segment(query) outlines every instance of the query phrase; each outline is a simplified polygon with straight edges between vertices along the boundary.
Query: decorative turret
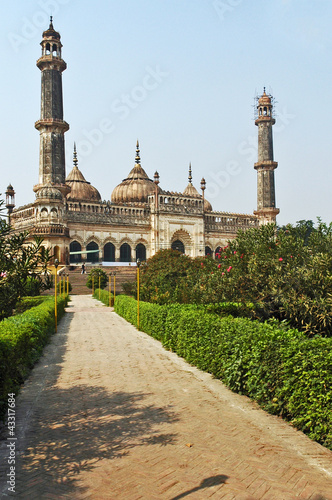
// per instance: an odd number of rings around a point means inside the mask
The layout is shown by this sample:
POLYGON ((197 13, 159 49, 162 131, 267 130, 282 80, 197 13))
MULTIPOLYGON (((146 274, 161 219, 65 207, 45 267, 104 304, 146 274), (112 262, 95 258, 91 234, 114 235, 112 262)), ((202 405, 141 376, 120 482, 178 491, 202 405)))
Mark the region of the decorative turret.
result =
POLYGON ((271 95, 266 95, 265 86, 262 96, 258 99, 257 110, 257 118, 254 125, 258 126, 258 162, 253 166, 257 171, 257 210, 253 213, 258 216, 262 224, 275 222, 279 210, 275 205, 275 192, 274 171, 277 167, 278 163, 274 161, 273 152, 273 146, 272 127, 275 123, 273 116, 273 106, 272 101, 273 99, 271 95))
POLYGON ((76 144, 74 144, 73 162, 74 166, 72 170, 68 175, 66 179, 66 184, 70 187, 71 191, 67 196, 67 201, 92 202, 101 202, 101 197, 99 191, 93 186, 92 186, 90 182, 86 181, 82 173, 78 167, 78 161, 77 157, 76 144))
POLYGON ((6 197, 6 205, 8 217, 8 224, 10 224, 10 218, 12 213, 15 206, 15 192, 12 185, 10 184, 9 184, 5 193, 6 197))
POLYGON ((51 16, 49 29, 43 32, 43 38, 41 42, 42 51, 42 55, 37 62, 37 66, 41 71, 41 114, 40 119, 35 123, 35 127, 40 133, 39 184, 34 187, 35 192, 45 185, 56 185, 63 195, 66 195, 70 189, 65 183, 65 158, 64 133, 69 129, 69 125, 63 119, 62 76, 62 72, 67 68, 66 64, 61 57, 61 50, 62 46, 59 33, 55 31, 53 25, 51 16))
POLYGON ((204 212, 208 212, 212 211, 212 207, 209 201, 205 199, 204 194, 204 189, 203 191, 203 195, 200 195, 196 188, 194 186, 192 182, 192 170, 191 163, 189 163, 189 167, 188 184, 183 193, 186 196, 194 197, 203 198, 203 202, 204 212))

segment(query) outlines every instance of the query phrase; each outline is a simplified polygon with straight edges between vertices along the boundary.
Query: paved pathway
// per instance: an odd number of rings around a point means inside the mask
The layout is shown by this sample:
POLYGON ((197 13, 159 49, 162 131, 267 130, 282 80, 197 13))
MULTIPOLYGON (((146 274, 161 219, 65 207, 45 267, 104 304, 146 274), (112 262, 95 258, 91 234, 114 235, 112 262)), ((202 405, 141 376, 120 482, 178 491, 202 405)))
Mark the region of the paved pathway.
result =
MULTIPOLYGON (((157 341, 138 331, 113 312, 89 296, 74 296, 66 314, 44 355, 33 371, 17 400, 17 443, 16 498, 33 500, 46 499, 177 500, 185 498, 192 499, 256 500, 291 499, 332 500, 332 453, 307 438, 277 418, 266 414, 246 398, 231 393, 218 381, 192 367, 172 353, 165 351, 157 341)), ((1 479, 8 473, 6 442, 0 447, 1 479)), ((0 486, 2 498, 11 497, 3 481, 0 486)))

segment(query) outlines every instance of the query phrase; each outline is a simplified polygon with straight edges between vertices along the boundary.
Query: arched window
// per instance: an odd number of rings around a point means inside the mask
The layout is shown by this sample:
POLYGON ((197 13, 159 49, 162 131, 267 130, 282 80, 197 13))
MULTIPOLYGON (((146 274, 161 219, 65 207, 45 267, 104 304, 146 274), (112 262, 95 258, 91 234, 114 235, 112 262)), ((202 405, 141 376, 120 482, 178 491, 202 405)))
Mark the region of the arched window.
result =
MULTIPOLYGON (((81 252, 81 246, 79 242, 75 241, 74 241, 70 243, 70 253, 73 252, 81 252)), ((70 254, 70 263, 77 263, 81 262, 81 254, 70 254)))
POLYGON ((104 249, 104 261, 107 262, 115 262, 115 247, 113 243, 109 242, 105 244, 104 249))
POLYGON ((205 256, 212 256, 212 249, 208 246, 206 246, 205 249, 205 256))
POLYGON ((86 246, 87 254, 87 261, 90 262, 98 262, 99 260, 99 248, 97 243, 93 241, 92 241, 86 246))
POLYGON ((184 254, 185 252, 185 248, 183 242, 179 240, 177 240, 172 243, 171 248, 174 250, 176 250, 184 254))
POLYGON ((146 259, 146 247, 141 243, 139 243, 136 247, 136 262, 138 258, 141 261, 145 261, 146 259))
POLYGON ((222 247, 218 246, 215 251, 215 258, 217 261, 220 257, 222 251, 222 247))
POLYGON ((121 245, 120 250, 120 262, 131 262, 131 248, 129 244, 125 243, 121 245))

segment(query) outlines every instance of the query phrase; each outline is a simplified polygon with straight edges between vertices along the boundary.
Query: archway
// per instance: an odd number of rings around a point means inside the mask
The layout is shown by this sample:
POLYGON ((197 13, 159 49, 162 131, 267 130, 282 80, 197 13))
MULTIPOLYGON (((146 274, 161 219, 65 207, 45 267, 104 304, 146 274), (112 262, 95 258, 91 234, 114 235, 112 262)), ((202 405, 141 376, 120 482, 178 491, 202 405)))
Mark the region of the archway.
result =
POLYGON ((60 263, 60 250, 59 246, 55 246, 53 250, 54 250, 54 259, 57 259, 60 263))
POLYGON ((97 243, 93 241, 92 241, 86 246, 87 254, 87 262, 94 263, 99 261, 99 247, 97 243), (90 253, 89 251, 94 251, 90 253))
POLYGON ((222 247, 220 246, 218 246, 215 251, 215 258, 217 261, 220 257, 222 251, 222 247))
POLYGON ((74 241, 70 243, 70 263, 80 263, 82 259, 81 254, 76 254, 72 255, 71 252, 81 252, 82 248, 80 243, 78 241, 74 241))
POLYGON ((107 262, 115 262, 115 247, 113 243, 109 242, 104 245, 104 261, 107 262))
POLYGON ((143 243, 139 243, 136 247, 136 262, 138 258, 141 262, 146 260, 146 248, 143 243))
POLYGON ((212 256, 212 252, 213 253, 211 248, 208 246, 206 246, 205 249, 205 256, 212 256))
POLYGON ((174 250, 176 250, 184 254, 185 252, 185 248, 183 242, 179 240, 176 240, 172 243, 171 248, 174 250))
POLYGON ((131 262, 131 248, 129 244, 127 243, 125 243, 121 245, 120 250, 120 262, 131 262))

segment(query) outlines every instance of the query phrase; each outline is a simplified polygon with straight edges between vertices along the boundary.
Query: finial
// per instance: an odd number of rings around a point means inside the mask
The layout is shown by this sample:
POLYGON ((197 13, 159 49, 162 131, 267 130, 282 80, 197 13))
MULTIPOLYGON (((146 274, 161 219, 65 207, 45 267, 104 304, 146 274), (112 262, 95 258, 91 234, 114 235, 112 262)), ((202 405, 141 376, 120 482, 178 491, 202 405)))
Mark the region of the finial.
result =
POLYGON ((53 26, 53 16, 50 16, 50 24, 49 29, 54 29, 53 26))
POLYGON ((201 180, 201 190, 203 191, 203 195, 204 195, 204 191, 206 188, 206 182, 204 176, 201 180))
POLYGON ((157 186, 159 183, 159 174, 157 170, 154 175, 154 182, 157 186))
POLYGON ((75 167, 77 167, 78 163, 77 155, 76 146, 76 142, 74 142, 74 146, 73 161, 75 167))
POLYGON ((189 184, 192 184, 192 176, 191 161, 189 164, 189 177, 188 175, 189 184))
POLYGON ((136 151, 136 155, 135 160, 136 164, 140 164, 140 155, 139 142, 137 138, 136 151))
POLYGON ((266 94, 266 88, 264 85, 263 90, 263 94, 266 94))

